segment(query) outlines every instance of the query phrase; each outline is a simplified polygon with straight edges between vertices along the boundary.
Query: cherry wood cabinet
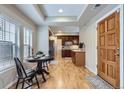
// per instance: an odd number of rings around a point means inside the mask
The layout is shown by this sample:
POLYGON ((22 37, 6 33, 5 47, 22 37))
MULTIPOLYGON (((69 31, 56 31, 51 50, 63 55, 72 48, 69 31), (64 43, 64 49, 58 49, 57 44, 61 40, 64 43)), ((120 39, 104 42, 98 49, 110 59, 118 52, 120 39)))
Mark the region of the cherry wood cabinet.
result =
POLYGON ((67 43, 69 41, 73 43, 74 45, 74 41, 77 41, 77 44, 79 44, 79 35, 67 35, 65 36, 57 36, 57 39, 62 39, 62 45, 64 46, 66 41, 67 43))
POLYGON ((78 51, 73 51, 72 49, 71 54, 72 58, 72 62, 77 66, 81 66, 85 67, 85 52, 77 50, 78 51))
POLYGON ((71 57, 71 50, 62 50, 62 57, 71 57))

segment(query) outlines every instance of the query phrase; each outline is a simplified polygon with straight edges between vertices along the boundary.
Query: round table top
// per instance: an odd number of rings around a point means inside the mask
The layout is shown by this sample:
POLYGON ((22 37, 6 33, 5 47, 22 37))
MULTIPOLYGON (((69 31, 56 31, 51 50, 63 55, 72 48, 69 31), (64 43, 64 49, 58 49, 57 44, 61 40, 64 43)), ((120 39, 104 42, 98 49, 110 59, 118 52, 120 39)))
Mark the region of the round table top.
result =
POLYGON ((33 58, 35 57, 30 57, 26 59, 28 62, 40 62, 53 60, 53 57, 49 56, 44 56, 42 57, 37 57, 33 58))

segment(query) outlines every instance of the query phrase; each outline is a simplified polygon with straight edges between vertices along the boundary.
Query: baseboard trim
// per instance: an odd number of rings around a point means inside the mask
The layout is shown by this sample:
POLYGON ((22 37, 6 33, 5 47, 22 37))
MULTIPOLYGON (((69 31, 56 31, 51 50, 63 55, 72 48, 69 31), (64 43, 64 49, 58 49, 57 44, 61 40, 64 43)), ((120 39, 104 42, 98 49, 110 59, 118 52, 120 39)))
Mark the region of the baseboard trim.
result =
POLYGON ((85 67, 90 71, 96 75, 97 75, 97 72, 93 70, 88 66, 86 65, 85 67))

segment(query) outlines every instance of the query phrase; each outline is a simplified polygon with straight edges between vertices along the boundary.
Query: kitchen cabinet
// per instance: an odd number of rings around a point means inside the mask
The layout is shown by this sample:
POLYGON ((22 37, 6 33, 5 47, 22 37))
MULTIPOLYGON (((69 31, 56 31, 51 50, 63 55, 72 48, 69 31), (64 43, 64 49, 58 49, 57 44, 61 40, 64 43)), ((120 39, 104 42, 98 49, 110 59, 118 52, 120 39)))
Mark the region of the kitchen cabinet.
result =
MULTIPOLYGON (((69 47, 73 45, 78 45, 79 43, 79 35, 60 35, 62 36, 57 36, 57 39, 61 39, 62 41, 62 47, 69 47), (75 42, 76 42, 76 43, 75 44, 75 42)), ((66 49, 62 48, 62 57, 71 57, 71 49, 70 48, 66 49)))
POLYGON ((71 50, 62 50, 62 57, 71 57, 71 50))
POLYGON ((80 50, 72 50, 71 53, 72 58, 72 62, 77 66, 81 66, 85 67, 85 52, 84 52, 80 50))
POLYGON ((76 41, 78 42, 75 44, 79 44, 79 35, 67 35, 65 36, 57 36, 57 39, 62 39, 62 44, 64 47, 66 41, 67 42, 72 42, 73 45, 75 40, 76 41))

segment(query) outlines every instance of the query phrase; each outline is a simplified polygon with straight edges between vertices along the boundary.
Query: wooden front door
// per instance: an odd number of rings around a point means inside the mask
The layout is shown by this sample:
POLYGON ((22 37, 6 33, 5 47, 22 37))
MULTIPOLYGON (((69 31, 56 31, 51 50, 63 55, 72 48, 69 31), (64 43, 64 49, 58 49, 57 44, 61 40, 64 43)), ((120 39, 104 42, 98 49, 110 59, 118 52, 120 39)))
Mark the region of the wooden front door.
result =
POLYGON ((119 22, 120 18, 119 17, 119 12, 115 12, 103 20, 98 23, 98 75, 101 77, 113 86, 113 87, 118 88, 119 88, 120 80, 119 81, 120 76, 120 72, 119 68, 120 70, 119 63, 120 65, 119 58, 119 52, 120 46, 119 48, 120 43, 120 39, 119 36, 120 38, 119 34, 120 32, 119 26, 120 28, 119 22))

